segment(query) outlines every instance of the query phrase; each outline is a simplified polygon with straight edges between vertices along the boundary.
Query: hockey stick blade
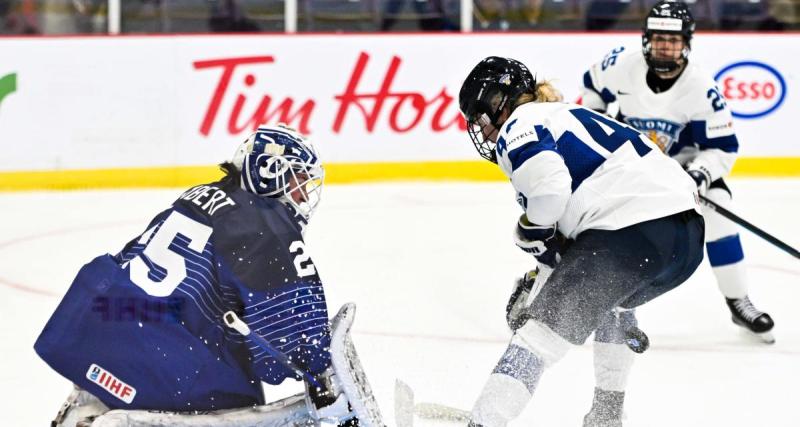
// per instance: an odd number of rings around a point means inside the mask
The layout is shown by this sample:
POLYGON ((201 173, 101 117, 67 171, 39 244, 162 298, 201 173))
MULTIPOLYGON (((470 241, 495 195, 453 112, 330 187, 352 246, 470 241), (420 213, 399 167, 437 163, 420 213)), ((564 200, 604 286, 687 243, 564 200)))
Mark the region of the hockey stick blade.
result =
POLYGON ((445 405, 425 402, 415 403, 413 389, 401 380, 397 379, 395 385, 395 415, 397 427, 413 427, 413 418, 415 414, 421 418, 463 423, 470 421, 470 412, 468 411, 445 405))
POLYGON ((706 206, 720 214, 722 216, 739 225, 777 247, 788 253, 796 258, 800 258, 800 251, 782 241, 742 218, 702 195, 701 194, 700 199, 706 206))
POLYGON ((407 384, 396 378, 394 395, 395 403, 395 418, 397 427, 413 427, 414 405, 414 399, 413 390, 407 384))

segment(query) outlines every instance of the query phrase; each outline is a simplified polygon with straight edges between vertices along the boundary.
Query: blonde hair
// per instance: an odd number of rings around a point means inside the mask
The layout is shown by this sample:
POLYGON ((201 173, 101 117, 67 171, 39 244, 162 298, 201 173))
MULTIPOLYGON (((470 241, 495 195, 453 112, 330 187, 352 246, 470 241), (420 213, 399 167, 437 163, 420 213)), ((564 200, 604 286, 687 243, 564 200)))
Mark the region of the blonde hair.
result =
POLYGON ((551 82, 547 80, 536 84, 535 93, 524 93, 519 96, 515 103, 514 107, 531 102, 559 102, 563 101, 563 96, 560 91, 553 86, 551 82))

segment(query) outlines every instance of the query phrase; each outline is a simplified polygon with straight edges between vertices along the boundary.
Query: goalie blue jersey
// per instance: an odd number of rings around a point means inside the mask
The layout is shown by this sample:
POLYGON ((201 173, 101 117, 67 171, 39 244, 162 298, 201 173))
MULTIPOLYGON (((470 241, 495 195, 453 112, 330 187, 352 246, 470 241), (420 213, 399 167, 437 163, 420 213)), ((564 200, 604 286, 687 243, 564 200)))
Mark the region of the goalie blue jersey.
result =
POLYGON ((119 254, 99 256, 82 268, 36 342, 35 350, 52 368, 114 409, 209 410, 264 404, 261 380, 274 385, 296 375, 263 351, 259 346, 225 326, 222 317, 227 310, 234 310, 251 328, 301 367, 318 374, 330 366, 330 331, 323 289, 315 267, 304 247, 301 218, 275 199, 258 197, 239 189, 235 183, 224 181, 190 188, 167 209, 156 216, 142 234, 131 240, 119 254))

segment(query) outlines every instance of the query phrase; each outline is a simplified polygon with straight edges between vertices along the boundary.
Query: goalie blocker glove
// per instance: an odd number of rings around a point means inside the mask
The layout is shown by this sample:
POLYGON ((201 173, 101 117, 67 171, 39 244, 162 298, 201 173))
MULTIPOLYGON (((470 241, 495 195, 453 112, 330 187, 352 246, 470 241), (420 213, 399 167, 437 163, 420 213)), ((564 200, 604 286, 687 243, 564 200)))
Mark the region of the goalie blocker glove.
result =
POLYGON ((561 240, 557 230, 557 224, 546 226, 537 225, 529 222, 525 214, 522 214, 518 220, 514 235, 514 239, 517 246, 524 251, 531 254, 536 258, 538 262, 552 268, 560 261, 561 240))
POLYGON ((327 371, 315 378, 322 387, 317 387, 305 380, 307 403, 313 417, 321 421, 335 422, 337 426, 358 426, 358 420, 349 403, 347 397, 342 391, 335 374, 330 367, 327 371))

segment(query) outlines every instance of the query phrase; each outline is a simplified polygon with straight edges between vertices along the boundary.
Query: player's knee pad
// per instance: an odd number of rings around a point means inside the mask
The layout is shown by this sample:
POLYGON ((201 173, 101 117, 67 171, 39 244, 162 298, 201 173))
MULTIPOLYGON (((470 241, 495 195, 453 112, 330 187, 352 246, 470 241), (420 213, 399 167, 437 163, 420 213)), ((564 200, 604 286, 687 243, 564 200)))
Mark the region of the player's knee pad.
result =
POLYGON ((560 360, 566 353, 569 349, 571 344, 566 340, 547 326, 535 320, 531 319, 523 326, 517 330, 511 341, 511 345, 515 345, 527 350, 541 358, 545 366, 549 366, 560 360))

